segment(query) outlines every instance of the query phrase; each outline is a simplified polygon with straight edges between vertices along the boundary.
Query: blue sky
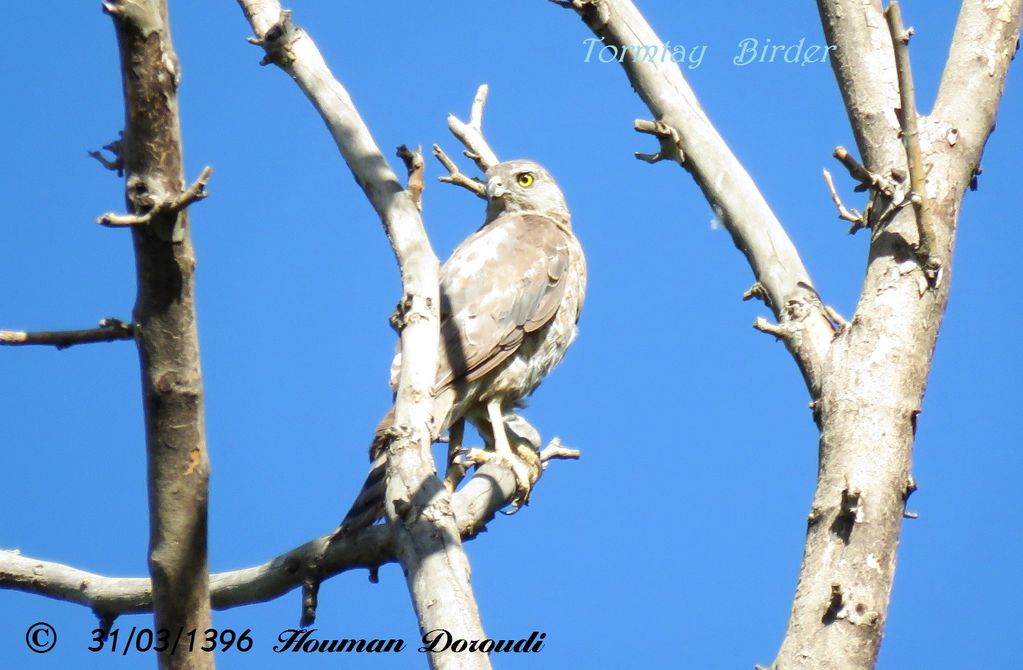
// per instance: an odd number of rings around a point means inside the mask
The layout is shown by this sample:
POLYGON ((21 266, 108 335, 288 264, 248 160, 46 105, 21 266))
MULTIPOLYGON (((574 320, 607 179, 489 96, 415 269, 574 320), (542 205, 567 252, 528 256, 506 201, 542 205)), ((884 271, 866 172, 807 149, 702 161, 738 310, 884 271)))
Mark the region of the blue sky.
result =
MULTIPOLYGON (((293 0, 294 18, 312 34, 388 156, 401 143, 459 149, 444 125, 449 111, 464 117, 479 83, 492 86, 484 128, 498 156, 543 162, 562 184, 589 259, 590 283, 578 339, 564 361, 533 397, 526 415, 544 434, 584 450, 581 462, 554 464, 521 514, 495 519, 488 533, 467 545, 485 628, 495 638, 547 634, 541 654, 495 661, 502 668, 620 667, 747 668, 772 661, 786 626, 816 473, 816 436, 800 375, 782 345, 750 328, 765 307, 739 300, 753 277, 688 176, 674 165, 636 162, 633 151, 655 151, 653 140, 632 131, 632 119, 650 117, 617 65, 585 60, 590 33, 573 14, 542 1, 337 3, 293 0)), ((252 566, 335 527, 363 480, 369 436, 391 399, 386 380, 395 338, 386 321, 400 293, 399 277, 386 237, 313 109, 281 71, 262 67, 241 10, 227 2, 171 2, 174 39, 182 64, 181 110, 188 176, 212 164, 211 196, 191 211, 198 264, 198 306, 211 460, 210 561, 216 571, 252 566)), ((919 426, 914 472, 920 487, 909 505, 921 518, 906 521, 880 668, 1003 668, 1017 660, 1015 615, 1020 594, 1017 407, 1020 358, 1013 343, 1023 327, 1013 271, 1020 242, 1017 158, 1023 142, 1023 81, 1017 65, 1010 73, 997 127, 985 153, 979 192, 966 194, 957 246, 952 293, 919 426)), ((86 328, 106 316, 130 318, 135 272, 128 233, 95 226, 96 215, 123 208, 123 184, 85 155, 114 138, 124 119, 115 38, 98 2, 14 3, 5 9, 11 29, 0 44, 3 227, 0 329, 86 328)), ((0 349, 3 389, 0 547, 109 575, 145 575, 147 539, 144 449, 136 353, 129 342, 57 350, 0 349)), ((694 3, 648 0, 639 5, 663 40, 707 52, 687 74, 705 108, 793 237, 824 299, 848 317, 863 276, 868 240, 838 221, 819 172, 828 166, 850 207, 864 204, 830 155, 835 145, 855 146, 828 64, 732 64, 741 40, 824 43, 813 2, 694 3)), ((13 592, 0 592, 0 667, 154 667, 144 654, 108 659, 85 652, 96 619, 82 607, 13 592), (58 628, 58 649, 44 657, 25 650, 24 630, 41 619, 58 628)), ((317 626, 323 637, 417 637, 415 618, 399 568, 387 565, 377 586, 356 571, 323 584, 317 626)), ((336 659, 278 656, 268 651, 280 631, 297 625, 301 596, 295 592, 272 602, 214 614, 215 626, 252 630, 253 651, 220 655, 222 668, 337 667, 336 659)), ((912 53, 920 109, 930 108, 954 25, 956 3, 906 2, 905 22, 916 27, 912 53)), ((463 190, 435 183, 443 168, 430 160, 424 215, 435 249, 443 257, 480 223, 482 204, 463 190)), ((343 668, 426 667, 408 650, 396 658, 345 658, 343 668)), ((119 619, 120 628, 151 625, 150 616, 119 619)))

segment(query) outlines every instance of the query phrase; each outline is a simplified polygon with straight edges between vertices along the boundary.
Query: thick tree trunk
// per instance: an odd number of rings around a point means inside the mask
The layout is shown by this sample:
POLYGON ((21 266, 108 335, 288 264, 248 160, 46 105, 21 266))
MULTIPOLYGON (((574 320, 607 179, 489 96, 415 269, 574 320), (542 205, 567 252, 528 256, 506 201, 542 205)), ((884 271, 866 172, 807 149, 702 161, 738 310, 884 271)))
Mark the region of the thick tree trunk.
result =
MULTIPOLYGON (((167 630, 172 641, 179 630, 205 630, 211 625, 207 554, 207 510, 209 465, 205 437, 202 384, 194 299, 195 258, 188 230, 188 215, 184 206, 168 206, 185 191, 177 97, 180 72, 171 39, 165 0, 110 0, 103 7, 113 17, 120 49, 126 117, 121 151, 126 175, 127 205, 134 215, 156 212, 147 223, 132 225, 139 288, 134 314, 141 367, 147 450, 150 523, 149 567, 152 580, 156 630, 167 630)), ((172 655, 169 648, 159 655, 160 668, 213 668, 213 656, 205 652, 184 653, 179 647, 172 655)))
POLYGON ((821 428, 819 478, 810 514, 804 557, 788 629, 774 666, 779 670, 794 668, 862 669, 875 667, 886 620, 905 501, 916 486, 910 473, 914 434, 938 333, 950 290, 954 240, 962 198, 974 177, 983 147, 993 127, 1007 68, 1019 36, 1021 0, 990 4, 964 2, 933 114, 918 117, 918 148, 906 132, 906 120, 915 114, 906 42, 897 35, 899 19, 886 26, 879 1, 819 0, 820 12, 828 43, 837 45, 833 65, 866 168, 876 175, 900 174, 920 200, 886 222, 875 221, 866 276, 854 317, 833 343, 815 415, 821 428), (927 221, 930 259, 918 257, 922 221, 927 221), (906 158, 916 153, 923 176, 916 178, 906 158), (930 260, 940 270, 935 274, 920 266, 930 260))
MULTIPOLYGON (((916 419, 919 412, 938 329, 948 295, 949 268, 946 264, 944 280, 937 289, 928 289, 916 262, 906 258, 909 248, 903 237, 892 236, 874 255, 855 316, 833 343, 815 412, 820 428, 819 476, 809 519, 804 556, 788 631, 776 662, 776 668, 873 668, 888 609, 905 500, 915 487, 910 472, 916 419)), ((906 225, 912 228, 912 210, 906 208, 906 225)))
MULTIPOLYGON (((742 168, 719 139, 676 64, 626 56, 621 62, 634 88, 656 117, 652 122, 637 122, 636 129, 658 135, 663 150, 645 160, 675 159, 691 173, 749 261, 759 283, 747 295, 765 298, 779 320, 776 326, 759 319, 755 326, 784 340, 806 379, 820 433, 818 483, 811 509, 804 557, 787 633, 774 665, 775 670, 872 668, 876 661, 888 608, 905 500, 914 488, 911 461, 915 427, 950 286, 952 250, 961 199, 976 170, 983 147, 992 128, 1005 74, 1018 38, 1022 0, 988 3, 964 2, 934 115, 918 116, 907 54, 909 34, 902 28, 897 6, 885 17, 879 0, 818 0, 828 44, 834 45, 833 63, 864 165, 853 171, 871 190, 872 206, 859 226, 871 228, 872 238, 866 276, 856 312, 848 324, 823 307, 791 242, 742 168)), ((601 40, 624 54, 662 43, 630 0, 565 0, 559 4, 574 9, 601 40)))

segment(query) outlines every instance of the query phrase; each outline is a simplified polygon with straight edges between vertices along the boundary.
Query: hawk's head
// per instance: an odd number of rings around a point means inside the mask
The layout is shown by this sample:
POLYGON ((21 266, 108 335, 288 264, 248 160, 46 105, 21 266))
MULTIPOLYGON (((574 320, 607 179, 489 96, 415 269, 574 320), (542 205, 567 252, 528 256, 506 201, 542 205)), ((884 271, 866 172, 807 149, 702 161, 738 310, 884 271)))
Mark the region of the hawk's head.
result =
POLYGON ((567 223, 569 219, 568 209, 563 194, 552 176, 540 164, 527 160, 513 160, 500 163, 491 167, 486 173, 487 213, 487 223, 504 214, 529 212, 545 215, 567 223))

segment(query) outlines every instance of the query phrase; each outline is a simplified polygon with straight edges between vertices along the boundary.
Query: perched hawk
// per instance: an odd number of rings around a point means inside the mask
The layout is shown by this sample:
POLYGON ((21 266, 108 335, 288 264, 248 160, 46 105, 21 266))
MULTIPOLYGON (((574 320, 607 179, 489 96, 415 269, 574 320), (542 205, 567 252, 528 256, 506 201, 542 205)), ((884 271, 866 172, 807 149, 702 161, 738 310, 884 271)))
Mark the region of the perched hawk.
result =
MULTIPOLYGON (((573 339, 585 292, 586 268, 583 252, 571 229, 570 214, 558 185, 545 169, 532 161, 518 160, 499 163, 486 172, 487 215, 483 226, 459 245, 440 270, 440 349, 431 431, 435 438, 451 428, 453 448, 457 448, 464 419, 475 425, 498 457, 511 462, 524 498, 533 480, 523 473, 522 444, 529 445, 534 458, 540 435, 514 411, 518 402, 533 391, 549 371, 559 363, 573 339)), ((386 464, 386 432, 393 422, 393 407, 379 424, 369 452, 373 467, 365 484, 337 533, 357 531, 383 517, 386 464)), ((392 367, 392 387, 396 386, 401 354, 399 350, 392 367)))

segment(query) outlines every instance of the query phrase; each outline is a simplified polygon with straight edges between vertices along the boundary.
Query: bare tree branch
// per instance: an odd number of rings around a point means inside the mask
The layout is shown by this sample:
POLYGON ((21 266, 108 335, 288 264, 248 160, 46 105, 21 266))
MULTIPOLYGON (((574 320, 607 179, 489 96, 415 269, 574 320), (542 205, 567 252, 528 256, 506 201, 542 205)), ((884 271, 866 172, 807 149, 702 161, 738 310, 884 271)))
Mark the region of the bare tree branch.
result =
POLYGON ((654 154, 650 154, 638 152, 635 153, 636 158, 652 164, 664 160, 672 160, 685 167, 685 159, 681 139, 678 132, 672 127, 661 121, 656 121, 637 119, 634 123, 634 128, 637 132, 654 135, 659 141, 661 145, 661 150, 654 154))
MULTIPOLYGON (((787 325, 784 340, 799 365, 812 397, 819 395, 823 362, 834 333, 796 249, 754 183, 707 118, 677 64, 668 60, 625 57, 620 60, 633 87, 654 114, 654 121, 637 123, 637 131, 656 134, 662 148, 657 154, 639 156, 648 160, 667 158, 680 162, 691 173, 710 204, 746 257, 778 321, 787 325)), ((627 45, 659 45, 663 43, 630 0, 574 0, 570 3, 605 47, 622 49, 627 45)))
MULTIPOLYGON (((482 118, 489 89, 486 84, 481 84, 478 89, 472 104, 469 123, 462 122, 452 114, 448 116, 448 128, 464 146, 464 155, 474 161, 479 169, 484 173, 492 166, 499 162, 497 155, 490 147, 482 132, 482 118)), ((468 189, 482 199, 486 199, 486 186, 481 180, 464 175, 453 161, 436 143, 433 147, 433 153, 449 172, 448 176, 439 178, 440 182, 450 183, 468 189)))
POLYGON ((921 150, 914 82, 912 76, 908 44, 913 31, 904 29, 899 3, 893 0, 886 10, 885 15, 892 39, 900 97, 900 112, 899 116, 902 140, 905 147, 918 235, 917 252, 929 282, 933 284, 937 278, 943 261, 935 255, 934 240, 934 223, 931 209, 927 200, 923 155, 921 150))
POLYGON ((406 189, 413 201, 418 211, 422 213, 422 195, 424 188, 424 174, 425 164, 420 146, 414 152, 405 145, 400 145, 397 150, 396 154, 406 165, 408 176, 406 189))
MULTIPOLYGON (((819 476, 808 524, 806 546, 786 636, 772 668, 873 668, 883 632, 910 474, 914 429, 950 284, 924 273, 914 248, 920 232, 909 211, 907 155, 895 110, 901 105, 892 41, 878 0, 817 0, 834 68, 864 165, 844 151, 835 154, 871 194, 864 216, 872 231, 869 264, 854 318, 848 324, 819 300, 793 247, 751 182, 711 127, 676 65, 634 55, 661 42, 629 0, 558 0, 579 13, 606 48, 615 48, 634 88, 654 113, 653 129, 661 143, 661 151, 645 159, 680 158, 753 266, 758 283, 745 296, 762 298, 776 311, 777 325, 759 318, 755 327, 783 339, 801 367, 813 397, 814 418, 821 430, 819 476), (793 304, 802 306, 796 314, 786 312, 793 304)), ((1009 2, 965 3, 950 64, 971 62, 964 70, 974 84, 955 88, 956 75, 946 72, 942 94, 950 109, 954 100, 969 106, 970 90, 984 96, 983 112, 971 129, 971 149, 956 157, 941 147, 956 144, 959 118, 938 129, 931 119, 920 119, 920 159, 914 165, 925 168, 914 182, 935 220, 928 252, 944 259, 950 256, 962 192, 975 174, 978 152, 991 127, 1011 49, 1018 38, 1019 0, 1009 2), (979 42, 980 49, 965 46, 970 39, 979 42), (988 29, 995 36, 979 38, 988 29)))
MULTIPOLYGON (((394 538, 388 525, 375 525, 349 536, 343 536, 332 542, 326 542, 333 534, 309 541, 257 566, 210 575, 210 594, 212 607, 220 610, 274 599, 303 585, 309 577, 307 566, 314 561, 319 561, 316 579, 321 580, 352 570, 365 568, 373 572, 382 565, 397 562, 394 538)), ((73 567, 23 556, 18 551, 0 550, 0 588, 19 590, 87 606, 101 618, 113 619, 118 615, 152 611, 151 580, 144 578, 109 577, 80 570, 73 567)), ((480 468, 466 484, 452 496, 452 510, 460 536, 466 540, 475 538, 516 495, 517 487, 513 471, 498 464, 489 464, 480 468)), ((578 458, 578 451, 565 448, 556 439, 540 453, 545 468, 551 460, 578 458)))
MULTIPOLYGON (((202 196, 204 179, 186 190, 184 179, 177 96, 180 73, 171 40, 166 0, 108 0, 102 7, 113 19, 120 50, 126 121, 121 149, 126 177, 126 199, 129 212, 146 224, 132 227, 138 278, 138 295, 133 316, 142 372, 147 451, 150 524, 149 566, 154 590, 155 628, 204 630, 210 626, 207 544, 208 460, 205 436, 203 392, 194 301, 195 257, 188 231, 187 204, 202 196)), ((158 656, 161 668, 213 668, 213 656, 206 653, 164 654, 158 656)))
POLYGON ((877 174, 868 170, 851 155, 845 147, 838 145, 833 152, 833 156, 842 163, 852 177, 858 181, 860 185, 855 189, 861 191, 871 189, 885 196, 891 200, 903 200, 902 196, 898 191, 897 183, 894 179, 877 174))
POLYGON ((854 223, 849 232, 854 233, 861 228, 865 227, 863 215, 856 210, 849 210, 845 206, 837 192, 830 172, 826 168, 822 172, 829 191, 830 196, 838 211, 838 217, 843 220, 854 223))
POLYGON ((451 113, 448 117, 448 125, 450 130, 462 143, 466 148, 464 155, 473 160, 481 171, 485 172, 491 167, 499 162, 495 152, 491 149, 482 132, 482 118, 489 91, 488 84, 482 84, 478 88, 471 107, 469 123, 461 121, 451 113))
POLYGON ((134 338, 134 330, 132 326, 117 319, 110 318, 101 320, 98 328, 92 329, 65 331, 38 331, 34 332, 14 331, 0 331, 0 345, 12 346, 27 345, 45 345, 54 346, 59 350, 82 344, 98 342, 109 342, 121 340, 130 340, 134 338))
POLYGON ((566 447, 562 444, 559 438, 553 438, 549 444, 540 451, 540 458, 545 471, 551 460, 578 460, 581 456, 581 452, 577 449, 566 447))
MULTIPOLYGON (((831 58, 864 165, 835 150, 857 180, 872 189, 871 212, 864 215, 873 231, 866 277, 853 320, 837 335, 830 356, 830 372, 813 413, 821 430, 818 482, 810 512, 805 550, 787 632, 773 666, 777 668, 873 668, 884 630, 907 491, 912 487, 911 461, 915 428, 938 332, 948 299, 950 261, 944 263, 945 282, 919 266, 913 244, 919 237, 916 217, 910 214, 901 182, 907 181, 907 152, 895 108, 908 111, 916 102, 900 100, 896 52, 879 3, 854 0, 818 0, 827 41, 836 47, 831 58)), ((925 199, 933 219, 931 253, 950 260, 960 204, 993 119, 1012 44, 1017 40, 1020 0, 980 9, 981 3, 964 2, 962 15, 1014 16, 1015 28, 991 24, 998 36, 984 37, 989 52, 1003 57, 985 61, 985 84, 957 85, 952 56, 944 76, 942 96, 970 107, 955 106, 956 119, 919 119, 919 160, 913 159, 923 174, 909 179, 912 191, 925 199), (956 148, 955 140, 962 126, 971 127, 970 149, 956 148), (988 95, 980 104, 988 113, 973 115, 972 91, 988 95)))
POLYGON ((445 183, 450 183, 467 189, 482 199, 486 200, 486 187, 484 183, 477 179, 468 177, 462 173, 454 162, 436 143, 433 147, 433 153, 449 172, 449 176, 442 176, 438 180, 445 183))
POLYGON ((836 79, 863 162, 871 172, 880 173, 905 164, 905 156, 901 145, 892 146, 889 138, 900 129, 895 111, 899 104, 897 77, 892 56, 891 38, 882 12, 880 0, 865 2, 861 0, 817 0, 818 7, 827 44, 834 48, 829 55, 836 79))
POLYGON ((935 104, 931 115, 948 150, 947 154, 956 158, 948 168, 959 168, 950 176, 954 188, 963 192, 980 169, 980 159, 989 134, 994 128, 996 113, 1004 86, 1008 63, 1018 51, 1023 0, 1007 0, 997 3, 963 2, 935 104))
POLYGON ((142 225, 146 225, 162 214, 173 215, 193 203, 206 198, 208 194, 205 189, 213 171, 211 167, 207 166, 190 186, 182 192, 177 194, 168 194, 144 212, 139 214, 118 214, 111 212, 106 213, 97 218, 97 224, 112 227, 142 225))
POLYGON ((122 151, 123 145, 123 131, 118 139, 101 147, 114 155, 114 160, 107 159, 101 152, 96 150, 88 152, 88 155, 101 164, 105 169, 116 172, 119 177, 123 177, 124 163, 122 151))
MULTIPOLYGON (((401 187, 343 86, 335 79, 310 36, 292 22, 277 0, 239 0, 261 46, 266 50, 266 62, 274 62, 297 82, 324 120, 348 166, 378 214, 393 246, 402 274, 404 295, 399 304, 406 306, 401 318, 402 363, 395 405, 395 421, 388 450, 387 514, 397 553, 404 570, 423 632, 439 627, 454 631, 461 637, 485 638, 469 577, 470 569, 451 510, 450 495, 436 476, 431 451, 432 388, 436 373, 439 344, 439 263, 431 247, 412 196, 401 187)), ((491 667, 486 656, 476 655, 467 663, 451 653, 431 655, 432 667, 491 667)))

